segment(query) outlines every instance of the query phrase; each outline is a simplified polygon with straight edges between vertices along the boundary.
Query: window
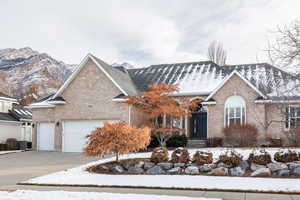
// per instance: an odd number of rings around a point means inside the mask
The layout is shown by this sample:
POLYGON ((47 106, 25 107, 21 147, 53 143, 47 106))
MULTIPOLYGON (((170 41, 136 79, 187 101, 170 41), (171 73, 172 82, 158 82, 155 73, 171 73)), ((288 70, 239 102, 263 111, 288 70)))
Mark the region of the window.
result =
POLYGON ((239 96, 232 96, 228 98, 225 103, 225 118, 224 122, 225 126, 228 126, 234 124, 243 124, 246 122, 246 118, 245 114, 246 104, 243 98, 239 96))
POLYGON ((0 112, 4 112, 4 102, 2 101, 0 101, 0 112))
POLYGON ((295 126, 299 126, 300 124, 300 107, 290 107, 292 106, 288 107, 287 106, 286 111, 287 115, 285 116, 287 116, 286 121, 286 128, 294 127, 295 126))

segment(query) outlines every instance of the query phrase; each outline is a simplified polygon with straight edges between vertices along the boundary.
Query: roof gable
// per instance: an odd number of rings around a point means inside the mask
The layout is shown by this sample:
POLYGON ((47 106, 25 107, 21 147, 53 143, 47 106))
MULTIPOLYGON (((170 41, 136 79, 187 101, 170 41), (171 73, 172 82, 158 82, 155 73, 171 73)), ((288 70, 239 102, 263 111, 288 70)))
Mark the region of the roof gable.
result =
POLYGON ((80 64, 71 75, 59 89, 51 98, 52 99, 59 97, 62 93, 75 78, 79 73, 83 67, 85 67, 89 59, 93 61, 98 68, 105 74, 120 91, 126 95, 134 95, 138 94, 129 76, 123 72, 122 72, 117 69, 115 69, 98 58, 90 54, 88 54, 83 60, 80 64))

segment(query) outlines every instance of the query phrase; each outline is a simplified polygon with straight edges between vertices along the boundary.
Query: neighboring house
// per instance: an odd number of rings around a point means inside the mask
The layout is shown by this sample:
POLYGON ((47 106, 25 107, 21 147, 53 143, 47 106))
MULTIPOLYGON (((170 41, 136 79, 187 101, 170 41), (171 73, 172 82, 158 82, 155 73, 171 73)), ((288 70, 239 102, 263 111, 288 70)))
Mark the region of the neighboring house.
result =
POLYGON ((18 103, 17 99, 14 98, 0 92, 0 143, 5 143, 8 138, 14 138, 18 140, 19 141, 26 141, 31 142, 32 140, 32 116, 31 111, 25 108, 18 103))
POLYGON ((137 95, 142 91, 146 91, 148 85, 162 83, 179 85, 180 92, 172 94, 178 98, 186 97, 191 100, 200 99, 202 103, 197 111, 190 116, 182 119, 171 119, 164 117, 164 123, 170 123, 174 126, 184 128, 189 138, 201 140, 211 137, 223 137, 222 131, 224 126, 236 123, 246 123, 255 124, 259 130, 259 138, 261 142, 268 136, 275 138, 284 137, 284 133, 291 127, 300 123, 300 110, 297 106, 299 102, 297 86, 299 80, 292 75, 266 63, 220 66, 210 61, 156 65, 145 68, 127 69, 123 67, 112 67, 89 53, 73 73, 56 93, 29 106, 32 110, 34 126, 33 147, 40 150, 71 152, 81 152, 86 142, 85 136, 96 127, 102 126, 104 122, 122 120, 132 125, 138 125, 144 121, 143 114, 137 110, 125 104, 122 97, 128 95, 137 95), (287 118, 284 112, 287 110, 291 113, 287 118))

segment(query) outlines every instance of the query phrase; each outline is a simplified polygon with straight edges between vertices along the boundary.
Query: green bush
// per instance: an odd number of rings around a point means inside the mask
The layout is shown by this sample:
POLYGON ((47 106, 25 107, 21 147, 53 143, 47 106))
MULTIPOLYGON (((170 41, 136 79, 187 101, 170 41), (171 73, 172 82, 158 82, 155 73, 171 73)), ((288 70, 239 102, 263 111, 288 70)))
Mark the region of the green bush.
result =
MULTIPOLYGON (((187 137, 186 135, 182 135, 176 134, 172 136, 171 136, 169 140, 167 140, 166 145, 168 147, 186 147, 188 138, 187 137)), ((159 147, 160 145, 156 137, 154 136, 152 136, 151 139, 151 141, 149 145, 148 144, 148 148, 152 148, 159 147)))
POLYGON ((8 150, 7 145, 8 144, 0 144, 0 151, 4 151, 8 150))

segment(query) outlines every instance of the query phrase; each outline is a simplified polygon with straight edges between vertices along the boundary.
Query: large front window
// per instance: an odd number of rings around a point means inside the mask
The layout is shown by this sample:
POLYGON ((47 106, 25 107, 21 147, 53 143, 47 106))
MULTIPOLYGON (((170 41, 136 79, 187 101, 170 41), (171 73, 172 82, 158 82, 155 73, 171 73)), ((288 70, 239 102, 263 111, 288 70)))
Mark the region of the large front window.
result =
POLYGON ((286 124, 286 128, 292 128, 290 127, 300 126, 300 107, 294 107, 290 106, 292 107, 288 107, 286 111, 287 115, 286 124))
POLYGON ((246 104, 243 98, 239 96, 232 96, 228 98, 225 103, 225 118, 224 122, 225 126, 228 126, 234 124, 244 124, 246 121, 246 113, 245 108, 246 110, 246 104))

